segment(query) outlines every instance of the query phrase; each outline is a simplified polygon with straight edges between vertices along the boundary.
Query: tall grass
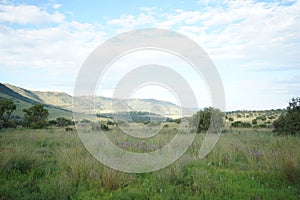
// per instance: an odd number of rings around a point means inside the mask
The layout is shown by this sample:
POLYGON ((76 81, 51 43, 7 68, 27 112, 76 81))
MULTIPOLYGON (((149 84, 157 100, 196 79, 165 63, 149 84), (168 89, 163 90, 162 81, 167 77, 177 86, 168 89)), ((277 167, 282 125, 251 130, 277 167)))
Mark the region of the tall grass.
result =
MULTIPOLYGON (((155 172, 140 174, 130 174, 114 170, 102 164, 89 154, 80 141, 76 133, 67 133, 62 129, 36 130, 26 129, 22 130, 0 130, 0 199, 146 199, 252 199, 300 199, 300 138, 293 136, 274 136, 271 131, 235 130, 228 131, 221 135, 220 139, 210 154, 205 158, 201 160, 197 157, 204 135, 198 134, 193 144, 183 156, 170 166, 155 172)), ((134 139, 116 134, 116 129, 106 132, 112 140, 123 149, 139 152, 147 152, 152 151, 164 144, 168 143, 174 134, 172 131, 174 127, 171 123, 170 126, 164 128, 162 133, 154 138, 140 142, 134 139), (131 145, 126 146, 124 142, 131 145)))

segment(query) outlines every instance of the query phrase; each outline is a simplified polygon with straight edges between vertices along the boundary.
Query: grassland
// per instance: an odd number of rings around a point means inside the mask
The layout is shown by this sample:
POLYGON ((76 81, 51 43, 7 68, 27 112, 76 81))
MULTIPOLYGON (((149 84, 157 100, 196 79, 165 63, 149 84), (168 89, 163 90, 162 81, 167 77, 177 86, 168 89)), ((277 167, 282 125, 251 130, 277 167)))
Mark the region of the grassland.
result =
MULTIPOLYGON (((161 170, 149 173, 137 174, 130 174, 121 172, 108 168, 93 158, 83 146, 76 132, 67 133, 61 128, 50 128, 45 130, 15 129, 0 130, 0 199, 145 199, 300 199, 300 137, 290 136, 276 136, 268 129, 230 129, 226 130, 211 153, 205 158, 201 160, 197 157, 203 138, 203 134, 199 134, 193 144, 181 158, 171 165, 161 170)), ((137 146, 138 140, 129 140, 129 145, 122 147, 126 149, 139 152, 143 151, 143 145, 153 146, 154 142, 167 143, 174 134, 176 123, 169 123, 155 139, 137 146)), ((120 138, 118 129, 114 128, 106 133, 112 140, 120 144, 129 138, 120 138)))

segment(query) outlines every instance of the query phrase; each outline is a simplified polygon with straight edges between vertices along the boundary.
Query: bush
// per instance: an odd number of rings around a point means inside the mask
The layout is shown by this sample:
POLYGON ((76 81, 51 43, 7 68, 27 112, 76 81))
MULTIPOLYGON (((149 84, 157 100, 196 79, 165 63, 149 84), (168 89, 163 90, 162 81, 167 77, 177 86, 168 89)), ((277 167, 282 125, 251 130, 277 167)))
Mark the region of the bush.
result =
POLYGON ((204 108, 204 109, 199 111, 191 117, 190 124, 196 129, 198 133, 202 131, 206 131, 210 128, 214 129, 216 131, 222 127, 223 127, 224 123, 224 113, 223 113, 218 109, 210 107, 208 108, 204 108))
POLYGON ((109 125, 104 124, 100 124, 100 126, 101 130, 106 131, 110 130, 108 126, 109 125))
POLYGON ((12 112, 16 109, 16 106, 12 100, 4 99, 0 99, 0 119, 1 123, 0 127, 8 128, 12 112))
POLYGON ((182 123, 181 122, 181 118, 177 118, 179 119, 175 119, 172 121, 178 124, 182 123))
POLYGON ((250 128, 253 126, 249 123, 247 122, 235 121, 237 122, 233 122, 231 125, 231 127, 238 128, 250 128))
POLYGON ((44 108, 44 106, 40 104, 37 104, 27 109, 25 109, 23 110, 24 114, 24 124, 29 127, 34 129, 43 128, 47 126, 48 125, 47 120, 47 118, 49 114, 48 110, 44 108))
POLYGON ((114 121, 111 121, 109 120, 105 123, 108 125, 115 125, 114 121))
POLYGON ((57 125, 57 121, 55 120, 49 120, 48 124, 49 122, 49 125, 57 125))
POLYGON ((59 117, 55 120, 57 121, 57 125, 63 127, 67 126, 74 125, 74 122, 72 120, 64 118, 65 117, 59 117))
POLYGON ((274 116, 267 116, 269 117, 267 118, 271 120, 277 118, 274 116))
POLYGON ((266 121, 267 119, 265 115, 261 115, 263 116, 259 116, 256 118, 257 120, 266 121))
POLYGON ((106 131, 110 130, 109 126, 103 122, 98 122, 100 123, 91 123, 92 127, 92 130, 95 131, 106 131))
POLYGON ((300 133, 300 99, 299 97, 297 98, 292 98, 287 108, 287 112, 280 115, 278 119, 273 122, 274 130, 275 133, 287 135, 288 134, 295 135, 300 133))

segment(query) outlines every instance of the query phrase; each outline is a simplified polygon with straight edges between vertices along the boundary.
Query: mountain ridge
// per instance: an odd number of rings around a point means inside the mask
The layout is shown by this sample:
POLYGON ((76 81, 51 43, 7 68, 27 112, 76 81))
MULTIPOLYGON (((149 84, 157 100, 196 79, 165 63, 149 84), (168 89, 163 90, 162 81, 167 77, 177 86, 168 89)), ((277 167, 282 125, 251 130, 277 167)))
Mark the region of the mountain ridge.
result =
POLYGON ((23 109, 26 109, 35 104, 41 104, 45 106, 49 111, 49 118, 55 118, 61 116, 67 117, 70 118, 72 117, 72 113, 71 111, 61 107, 43 102, 41 99, 37 98, 35 94, 32 91, 21 88, 16 86, 10 85, 10 87, 7 87, 7 85, 0 83, 0 98, 3 98, 13 100, 14 102, 17 106, 16 110, 13 112, 13 116, 18 117, 22 117, 23 115, 23 109), (18 88, 19 90, 23 90, 23 92, 27 92, 27 93, 32 95, 31 99, 30 96, 20 94, 16 89, 18 88))
MULTIPOLYGON (((101 96, 92 97, 81 96, 79 100, 80 100, 80 107, 74 110, 80 112, 87 114, 97 114, 114 112, 131 111, 151 112, 173 118, 177 118, 181 116, 181 107, 171 102, 154 99, 119 99, 101 96), (115 108, 119 108, 116 110, 112 110, 112 104, 114 104, 115 108), (125 103, 128 106, 124 107, 125 103), (120 108, 127 108, 125 109, 118 109, 120 108), (156 110, 150 110, 154 108, 156 110)), ((6 98, 14 99, 16 101, 25 102, 29 105, 40 103, 47 107, 62 111, 71 112, 67 114, 69 117, 73 109, 72 107, 73 97, 68 94, 63 92, 49 91, 38 91, 30 90, 7 83, 0 83, 0 97, 6 94, 6 98)), ((190 114, 196 110, 190 109, 190 114)))

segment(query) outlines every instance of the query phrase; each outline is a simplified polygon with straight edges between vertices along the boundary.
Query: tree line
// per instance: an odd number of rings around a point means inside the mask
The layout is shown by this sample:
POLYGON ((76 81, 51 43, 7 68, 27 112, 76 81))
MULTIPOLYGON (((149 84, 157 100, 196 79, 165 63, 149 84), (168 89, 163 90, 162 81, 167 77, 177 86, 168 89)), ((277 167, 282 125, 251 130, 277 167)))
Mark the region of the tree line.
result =
MULTIPOLYGON (((300 135, 300 97, 290 99, 289 105, 285 111, 281 110, 282 112, 278 119, 273 122, 273 132, 279 135, 300 135)), ((219 130, 220 126, 224 125, 224 118, 226 118, 225 114, 218 109, 209 107, 211 108, 205 108, 199 111, 191 117, 190 123, 194 126, 198 133, 203 131, 207 131, 210 127, 211 130, 219 130)), ((266 116, 259 116, 252 120, 252 125, 248 122, 236 121, 231 123, 231 127, 236 128, 268 128, 267 124, 257 124, 257 120, 265 121, 267 120, 266 116)), ((272 116, 272 118, 268 117, 269 119, 273 119, 276 117, 272 116)), ((235 121, 231 118, 227 118, 231 121, 235 121)))
MULTIPOLYGON (((300 97, 292 98, 286 111, 281 114, 278 119, 273 122, 274 132, 280 135, 293 135, 300 134, 300 97)), ((48 121, 49 111, 41 104, 35 104, 27 109, 23 109, 24 117, 21 123, 22 126, 33 128, 43 128, 49 125, 66 126, 75 124, 72 120, 67 119, 63 117, 60 117, 55 120, 48 121)), ((199 111, 190 118, 190 123, 196 130, 198 132, 206 131, 210 128, 213 130, 219 130, 224 123, 225 114, 218 109, 210 107, 211 108, 205 108, 199 111)), ((17 107, 13 101, 8 99, 0 99, 0 128, 16 127, 17 124, 10 120, 13 112, 17 107)), ((232 123, 232 127, 249 128, 253 126, 250 123, 238 121, 232 123)), ((257 118, 252 121, 253 125, 257 124, 257 119, 264 121, 264 118, 257 118)))

